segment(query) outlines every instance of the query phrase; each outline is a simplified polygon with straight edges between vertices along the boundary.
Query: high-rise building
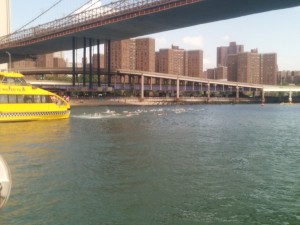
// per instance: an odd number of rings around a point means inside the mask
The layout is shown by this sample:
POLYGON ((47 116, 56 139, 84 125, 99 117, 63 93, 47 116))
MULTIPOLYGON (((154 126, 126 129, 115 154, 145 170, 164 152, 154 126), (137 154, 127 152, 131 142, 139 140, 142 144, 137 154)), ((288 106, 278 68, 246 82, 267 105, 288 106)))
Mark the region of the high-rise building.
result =
MULTIPOLYGON (((110 59, 111 69, 124 69, 135 70, 150 71, 155 72, 155 40, 151 38, 142 38, 140 39, 128 39, 117 41, 113 41, 111 44, 111 57, 110 59)), ((107 65, 106 59, 107 53, 105 51, 105 65, 107 65)), ((104 47, 107 49, 107 46, 104 47)))
POLYGON ((157 53, 158 59, 158 68, 157 72, 162 73, 173 74, 173 53, 172 49, 160 49, 158 55, 157 53))
POLYGON ((126 40, 115 41, 111 42, 111 52, 110 50, 111 56, 110 63, 111 65, 111 69, 132 69, 134 64, 135 58, 133 58, 133 53, 132 55, 133 50, 133 46, 134 40, 130 39, 124 39, 126 40))
POLYGON ((147 71, 151 72, 155 72, 155 39, 151 38, 138 38, 140 39, 135 39, 136 63, 136 70, 147 71))
POLYGON ((237 57, 238 55, 236 54, 234 55, 229 55, 227 59, 227 73, 228 73, 227 77, 228 81, 237 81, 237 57))
POLYGON ((188 72, 187 76, 196 77, 200 77, 205 78, 203 75, 203 51, 201 50, 189 50, 191 51, 187 51, 187 68, 188 72))
MULTIPOLYGON (((97 54, 94 54, 93 57, 93 68, 97 68, 98 64, 97 59, 98 61, 98 57, 97 54)), ((100 68, 104 68, 105 63, 104 62, 104 54, 100 54, 100 68)))
MULTIPOLYGON (((0 37, 3 36, 4 36, 10 33, 10 0, 0 0, 0 37)), ((8 63, 4 63, 6 64, 0 64, 0 71, 3 70, 7 70, 8 66, 8 63)), ((9 59, 10 55, 7 55, 7 62, 12 59, 9 59)))
POLYGON ((261 83, 261 79, 260 74, 261 76, 260 69, 261 69, 260 64, 260 54, 258 54, 256 50, 251 52, 245 52, 237 54, 238 55, 237 60, 237 82, 252 83, 261 83))
POLYGON ((275 53, 270 53, 266 54, 262 54, 261 57, 262 75, 262 82, 265 84, 271 84, 276 85, 277 83, 277 73, 278 69, 277 64, 277 54, 275 53))
POLYGON ((219 66, 219 67, 211 69, 208 69, 207 72, 207 78, 210 79, 223 80, 227 80, 227 67, 221 66, 219 66))
POLYGON ((230 41, 229 46, 218 47, 217 50, 217 66, 221 65, 222 66, 227 66, 227 59, 229 55, 236 54, 243 52, 244 52, 244 46, 242 45, 237 45, 236 42, 231 42, 230 41))
POLYGON ((4 36, 10 33, 10 0, 0 0, 0 36, 4 36))
POLYGON ((173 61, 173 73, 171 74, 180 75, 185 75, 185 56, 185 51, 177 46, 172 45, 173 61))
POLYGON ((172 45, 171 49, 160 49, 160 50, 156 55, 157 59, 156 63, 158 64, 156 67, 156 71, 158 72, 171 74, 178 75, 185 75, 185 58, 186 56, 185 51, 177 46, 172 45))
POLYGON ((245 52, 232 55, 228 55, 227 65, 228 69, 228 80, 233 81, 249 83, 264 84, 277 85, 277 57, 276 53, 262 54, 258 53, 257 49, 255 49, 250 52, 245 52))
POLYGON ((17 61, 13 61, 12 63, 12 67, 13 69, 17 69, 32 68, 36 67, 36 62, 35 60, 31 58, 27 58, 27 59, 17 61))
POLYGON ((52 53, 49 54, 39 55, 38 54, 36 61, 36 67, 41 68, 53 68, 54 64, 54 58, 52 53))
POLYGON ((199 77, 203 77, 203 50, 194 50, 186 51, 183 49, 181 49, 177 46, 172 45, 171 49, 161 49, 156 55, 157 58, 156 63, 156 72, 172 74, 177 75, 188 76, 199 77))

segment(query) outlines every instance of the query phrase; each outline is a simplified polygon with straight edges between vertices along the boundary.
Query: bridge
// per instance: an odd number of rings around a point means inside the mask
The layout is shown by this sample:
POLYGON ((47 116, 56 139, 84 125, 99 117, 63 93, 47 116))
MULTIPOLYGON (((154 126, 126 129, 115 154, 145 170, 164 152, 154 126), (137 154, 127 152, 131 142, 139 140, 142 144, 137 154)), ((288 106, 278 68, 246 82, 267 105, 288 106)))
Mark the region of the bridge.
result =
POLYGON ((4 56, 6 51, 11 53, 15 58, 19 55, 34 55, 86 47, 87 44, 84 38, 96 39, 99 45, 109 40, 118 40, 170 30, 200 24, 222 20, 263 12, 298 6, 300 2, 299 0, 228 0, 224 1, 216 0, 119 0, 97 8, 88 10, 59 19, 34 27, 16 32, 0 38, 0 59, 4 56))
MULTIPOLYGON (((75 51, 79 48, 83 48, 83 57, 86 58, 86 47, 92 48, 92 46, 97 45, 97 54, 100 55, 99 48, 100 44, 107 43, 108 48, 107 61, 108 65, 107 78, 107 85, 111 87, 110 54, 110 41, 123 39, 195 25, 238 17, 263 12, 298 6, 300 5, 300 0, 228 0, 224 1, 216 0, 118 0, 97 8, 88 10, 59 19, 34 27, 16 32, 0 38, 0 63, 6 61, 6 51, 15 58, 19 56, 28 56, 66 50, 73 50, 72 85, 75 86, 75 78, 78 73, 76 66, 75 51)), ((215 87, 215 91, 221 85, 234 88, 238 90, 242 88, 259 89, 265 91, 273 91, 270 89, 266 89, 261 85, 254 85, 212 80, 204 80, 200 78, 183 77, 172 75, 120 70, 118 73, 120 75, 128 73, 132 76, 136 76, 140 77, 141 86, 140 86, 142 94, 146 77, 176 81, 176 92, 179 96, 180 82, 190 82, 200 84, 201 89, 206 86, 206 91, 210 92, 211 85, 215 87)), ((84 79, 83 86, 85 86, 85 76, 89 72, 90 83, 88 88, 92 88, 92 78, 94 71, 91 63, 88 71, 84 63, 82 71, 84 79)), ((101 72, 99 59, 97 62, 98 87, 100 87, 100 76, 101 72)), ((90 50, 89 61, 92 62, 92 55, 90 50)), ((291 90, 290 93, 297 90, 291 90)), ((279 91, 282 89, 275 89, 279 91)))

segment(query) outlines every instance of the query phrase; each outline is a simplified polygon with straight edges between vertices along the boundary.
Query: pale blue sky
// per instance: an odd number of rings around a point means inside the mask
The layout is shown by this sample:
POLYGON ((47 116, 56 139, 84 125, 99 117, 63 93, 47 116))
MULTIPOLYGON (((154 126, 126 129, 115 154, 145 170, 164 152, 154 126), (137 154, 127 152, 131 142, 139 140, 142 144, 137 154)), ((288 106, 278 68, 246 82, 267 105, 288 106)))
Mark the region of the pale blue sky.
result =
MULTIPOLYGON (((254 48, 258 48, 260 53, 277 53, 279 70, 300 70, 300 7, 274 11, 247 16, 223 21, 194 26, 187 28, 147 35, 156 39, 156 49, 165 48, 169 48, 173 44, 185 49, 202 49, 204 53, 204 67, 205 69, 214 67, 216 62, 216 48, 219 46, 227 46, 230 41, 235 41, 239 44, 243 44, 246 51, 249 51, 254 48)), ((11 0, 12 26, 13 31, 24 25, 56 2, 58 0, 50 0, 46 1, 36 0, 11 0)), ((54 8, 53 10, 43 16, 42 19, 36 21, 37 24, 49 21, 49 19, 55 19, 66 15, 87 0, 63 0, 59 7, 54 8)))

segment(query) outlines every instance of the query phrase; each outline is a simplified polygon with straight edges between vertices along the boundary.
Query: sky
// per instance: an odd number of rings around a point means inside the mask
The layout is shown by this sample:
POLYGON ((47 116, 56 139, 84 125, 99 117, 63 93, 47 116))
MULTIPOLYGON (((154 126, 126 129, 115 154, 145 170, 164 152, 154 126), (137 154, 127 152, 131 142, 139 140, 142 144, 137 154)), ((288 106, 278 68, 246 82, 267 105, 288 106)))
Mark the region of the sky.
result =
MULTIPOLYGON (((163 48, 170 48, 172 44, 187 50, 202 49, 204 56, 204 69, 212 68, 216 66, 216 49, 220 46, 228 46, 230 42, 235 42, 240 45, 244 45, 244 50, 249 51, 257 48, 260 53, 277 53, 278 70, 300 70, 300 7, 286 9, 273 11, 246 16, 232 19, 215 22, 169 31, 149 35, 145 36, 155 38, 156 44, 156 50, 163 48)), ((42 13, 59 0, 53 0, 44 1, 38 0, 11 0, 12 31, 15 31, 42 13)), ((60 18, 67 15, 88 0, 62 0, 59 4, 30 25, 32 26, 60 18)), ((68 57, 68 52, 65 57, 68 57)), ((109 0, 102 0, 107 2, 109 0)))

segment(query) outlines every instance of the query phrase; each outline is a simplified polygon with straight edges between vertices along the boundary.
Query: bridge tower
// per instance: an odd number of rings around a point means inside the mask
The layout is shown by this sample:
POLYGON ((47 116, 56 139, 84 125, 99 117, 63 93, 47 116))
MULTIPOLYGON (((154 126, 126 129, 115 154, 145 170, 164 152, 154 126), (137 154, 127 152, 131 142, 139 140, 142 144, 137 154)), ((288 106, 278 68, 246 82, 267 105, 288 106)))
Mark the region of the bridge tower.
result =
MULTIPOLYGON (((11 21, 10 12, 10 0, 0 0, 0 38, 10 33, 10 19, 11 21)), ((4 64, 0 64, 0 71, 3 70, 7 70, 8 68, 8 64, 6 63, 4 64)), ((10 57, 9 53, 8 52, 8 57, 10 57)), ((9 61, 8 59, 7 61, 9 61)))

